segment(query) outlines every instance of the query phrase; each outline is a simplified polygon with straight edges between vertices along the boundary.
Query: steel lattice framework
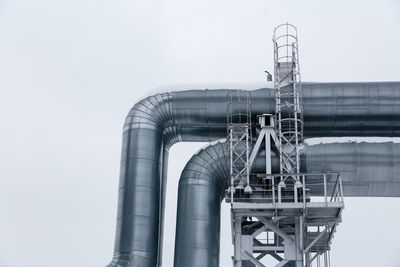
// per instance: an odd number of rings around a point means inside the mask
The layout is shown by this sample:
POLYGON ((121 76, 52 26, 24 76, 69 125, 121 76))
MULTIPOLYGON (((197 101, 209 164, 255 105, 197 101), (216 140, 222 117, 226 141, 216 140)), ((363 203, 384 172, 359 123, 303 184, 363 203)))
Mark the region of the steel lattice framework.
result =
POLYGON ((230 168, 232 191, 231 189, 232 195, 236 189, 245 189, 245 193, 251 193, 251 188, 249 185, 249 177, 250 173, 249 168, 249 159, 251 136, 251 108, 250 97, 248 93, 244 95, 231 93, 228 94, 228 114, 227 118, 228 128, 228 141, 230 157, 230 168))

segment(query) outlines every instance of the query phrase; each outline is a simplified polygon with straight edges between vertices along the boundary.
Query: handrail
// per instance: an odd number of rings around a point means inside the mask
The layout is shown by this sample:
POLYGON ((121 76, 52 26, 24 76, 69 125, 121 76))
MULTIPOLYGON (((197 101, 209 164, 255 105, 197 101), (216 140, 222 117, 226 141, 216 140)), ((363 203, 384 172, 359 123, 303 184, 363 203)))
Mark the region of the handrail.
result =
POLYGON ((340 172, 336 171, 326 171, 319 173, 313 172, 297 173, 293 173, 275 174, 268 174, 268 176, 276 177, 293 176, 299 176, 303 175, 310 176, 320 176, 324 174, 340 174, 340 172))
MULTIPOLYGON (((305 209, 307 200, 306 196, 308 191, 312 194, 313 190, 323 187, 323 195, 325 206, 327 207, 329 203, 343 202, 343 190, 341 181, 340 172, 332 171, 325 171, 327 172, 315 173, 300 173, 256 174, 266 182, 268 178, 273 180, 279 176, 284 183, 288 179, 293 180, 293 183, 286 184, 284 188, 286 188, 286 193, 284 196, 282 187, 278 184, 267 184, 269 182, 253 184, 248 184, 253 188, 253 192, 257 192, 262 195, 262 197, 257 195, 249 198, 248 194, 237 192, 240 195, 235 195, 231 194, 231 201, 233 202, 242 201, 240 202, 258 201, 267 199, 275 205, 277 203, 284 203, 281 201, 289 201, 289 203, 303 203, 305 209), (336 175, 333 188, 330 185, 328 188, 328 181, 327 176, 336 175), (321 177, 321 179, 313 180, 307 182, 306 177, 321 177), (277 191, 278 193, 276 202, 275 192, 277 191), (297 184, 298 181, 302 181, 300 185, 297 184), (298 195, 300 193, 303 195, 298 195)), ((255 176, 255 173, 251 174, 255 176)))

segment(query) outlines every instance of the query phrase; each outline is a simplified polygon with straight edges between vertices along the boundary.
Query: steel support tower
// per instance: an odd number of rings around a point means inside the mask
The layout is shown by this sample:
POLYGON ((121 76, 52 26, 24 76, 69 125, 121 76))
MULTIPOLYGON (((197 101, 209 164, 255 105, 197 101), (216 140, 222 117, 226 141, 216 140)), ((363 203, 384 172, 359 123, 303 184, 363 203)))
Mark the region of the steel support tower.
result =
POLYGON ((243 188, 245 193, 251 193, 251 190, 249 178, 250 174, 249 169, 249 157, 251 141, 251 107, 249 92, 237 93, 228 93, 228 114, 227 118, 228 128, 228 141, 230 157, 230 164, 231 182, 230 193, 232 194, 236 193, 236 189, 242 190, 243 188))
MULTIPOLYGON (((301 83, 298 56, 297 29, 291 24, 283 24, 275 28, 273 40, 274 44, 274 82, 276 93, 276 105, 275 114, 257 114, 256 142, 252 146, 251 139, 251 112, 240 99, 230 96, 228 107, 228 137, 231 171, 231 184, 227 192, 226 201, 231 204, 232 238, 234 246, 233 267, 267 266, 265 261, 267 255, 276 262, 269 266, 311 267, 314 262, 318 266, 330 266, 329 256, 330 244, 337 226, 341 221, 341 214, 344 207, 342 183, 339 172, 302 173, 299 149, 303 141, 303 124, 301 92, 301 83), (265 153, 265 165, 255 166, 255 160, 260 153, 265 153), (272 170, 273 153, 279 157, 279 172, 272 170), (241 113, 233 111, 235 107, 240 107, 241 113)), ((251 100, 247 95, 246 104, 251 100)))

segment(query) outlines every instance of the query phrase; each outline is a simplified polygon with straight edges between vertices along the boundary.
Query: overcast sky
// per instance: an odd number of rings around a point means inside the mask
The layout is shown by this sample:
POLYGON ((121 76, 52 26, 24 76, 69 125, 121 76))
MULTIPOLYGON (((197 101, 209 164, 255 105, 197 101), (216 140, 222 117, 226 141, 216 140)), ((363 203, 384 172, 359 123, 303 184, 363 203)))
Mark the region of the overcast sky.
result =
MULTIPOLYGON (((396 0, 277 1, 257 0, 204 0, 200 1, 164 0, 113 0, 0 0, 0 266, 103 266, 109 262, 112 255, 115 229, 122 124, 129 109, 139 98, 155 87, 168 84, 208 82, 249 82, 265 80, 264 69, 272 70, 273 56, 271 37, 275 25, 288 21, 298 26, 299 33, 300 62, 303 81, 400 81, 400 2, 396 0)), ((332 266, 348 267, 353 266, 400 266, 399 226, 398 228, 400 199, 347 199, 343 220, 333 241, 332 266)), ((172 267, 174 243, 177 185, 181 170, 189 158, 203 144, 178 144, 171 149, 168 187, 164 255, 165 267, 172 267)), ((228 206, 224 204, 221 226, 221 267, 230 267, 232 252, 228 206)))

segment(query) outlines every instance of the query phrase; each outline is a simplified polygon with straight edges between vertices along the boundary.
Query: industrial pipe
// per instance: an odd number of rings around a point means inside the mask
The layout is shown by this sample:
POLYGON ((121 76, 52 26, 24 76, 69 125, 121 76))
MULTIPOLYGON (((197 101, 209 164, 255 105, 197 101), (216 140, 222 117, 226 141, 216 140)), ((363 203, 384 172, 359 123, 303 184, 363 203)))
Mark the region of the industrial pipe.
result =
MULTIPOLYGON (((225 137, 226 129, 227 93, 234 92, 245 97, 250 93, 252 115, 274 112, 275 104, 274 90, 260 86, 252 88, 259 90, 249 91, 224 89, 214 90, 191 90, 156 94, 140 101, 131 109, 124 124, 122 148, 116 236, 113 259, 108 266, 139 266, 148 267, 161 266, 161 255, 163 206, 165 192, 167 152, 170 146, 179 141, 203 141, 208 142, 225 137)), ((400 136, 400 126, 398 118, 400 111, 400 83, 325 83, 303 84, 304 132, 305 137, 338 136, 400 136)), ((242 110, 247 110, 245 104, 242 110)))
MULTIPOLYGON (((229 183, 229 156, 226 143, 218 142, 201 149, 189 160, 183 171, 179 182, 174 267, 190 267, 219 266, 220 206, 229 183)), ((304 165, 304 172, 320 172, 328 170, 341 171, 344 188, 344 195, 349 196, 383 196, 400 197, 400 143, 387 142, 383 143, 343 143, 304 145, 301 152, 304 165)), ((265 159, 261 154, 255 162, 254 171, 265 171, 265 159)), ((279 171, 279 159, 275 153, 272 162, 272 169, 279 171)), ((328 181, 332 188, 335 181, 328 181)))
POLYGON ((221 202, 224 197, 224 192, 228 185, 229 178, 228 155, 226 148, 226 143, 217 143, 201 150, 189 160, 182 173, 179 183, 175 246, 174 267, 190 266, 194 267, 201 266, 219 266, 219 257, 220 209, 221 202))

